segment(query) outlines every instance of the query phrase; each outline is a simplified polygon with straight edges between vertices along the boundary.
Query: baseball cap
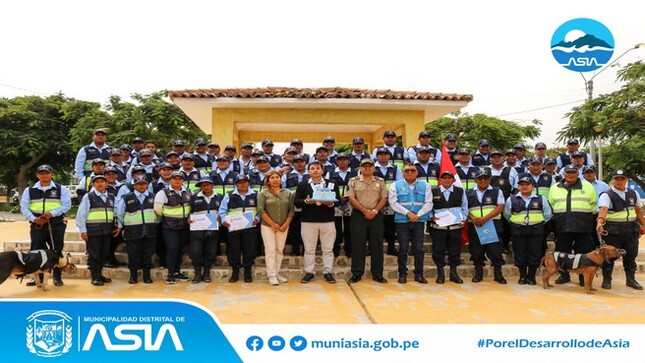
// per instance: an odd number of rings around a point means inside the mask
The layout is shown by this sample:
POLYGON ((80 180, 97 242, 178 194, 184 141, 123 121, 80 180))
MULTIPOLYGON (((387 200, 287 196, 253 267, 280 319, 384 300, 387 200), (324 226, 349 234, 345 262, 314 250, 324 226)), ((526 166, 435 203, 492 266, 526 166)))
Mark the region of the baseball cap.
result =
POLYGON ((206 145, 207 143, 205 139, 201 138, 197 138, 194 142, 195 145, 206 145))
POLYGON ((175 140, 172 142, 172 146, 185 146, 184 142, 182 141, 184 140, 175 140))
POLYGON ((445 138, 446 141, 457 141, 457 139, 456 135, 452 134, 448 134, 445 138))
POLYGON ((105 165, 106 163, 106 161, 104 159, 100 158, 96 158, 92 160, 92 165, 99 164, 101 163, 105 165))
POLYGON ((106 180, 107 182, 107 178, 103 175, 99 175, 101 174, 92 176, 91 182, 94 183, 96 180, 101 179, 106 180))
POLYGON ((163 162, 159 164, 157 168, 159 170, 166 168, 171 169, 173 169, 173 167, 170 163, 166 162, 163 162))
POLYGON ((328 136, 323 139, 323 143, 326 142, 331 142, 335 143, 335 141, 334 137, 330 136, 328 136))
POLYGON ((586 165, 588 166, 584 166, 582 170, 583 174, 589 172, 596 172, 596 170, 595 166, 591 165, 586 165))
POLYGON ((229 156, 224 154, 221 154, 217 156, 216 161, 221 161, 221 160, 229 162, 230 160, 229 156))
POLYGON ((138 152, 139 157, 146 156, 151 156, 154 154, 148 149, 143 149, 138 152))
POLYGON ((93 135, 95 135, 99 133, 103 133, 103 134, 107 135, 107 132, 103 129, 97 129, 93 131, 93 135))
POLYGON ((110 153, 110 156, 114 156, 118 155, 119 157, 121 154, 121 149, 119 148, 113 148, 110 153))
POLYGON ((491 157, 497 155, 503 156, 504 154, 499 150, 494 150, 490 152, 490 155, 491 157))
POLYGON ((295 138, 296 139, 292 139, 290 143, 292 145, 294 144, 303 145, 303 143, 301 139, 295 138))
POLYGON ((238 174, 235 179, 235 183, 241 182, 243 181, 250 182, 249 177, 247 175, 243 174, 238 174))
POLYGON ((290 147, 292 146, 285 148, 285 154, 290 153, 298 154, 298 150, 294 147, 290 147))
POLYGON ((452 173, 452 172, 448 170, 443 170, 445 171, 441 172, 439 177, 441 178, 442 177, 445 175, 449 175, 454 178, 454 173, 452 173))
POLYGON ((213 141, 212 141, 206 146, 211 147, 220 147, 218 143, 213 141))
POLYGON ((126 150, 131 151, 132 149, 133 148, 129 145, 127 144, 123 144, 118 148, 121 150, 126 150))
POLYGON ((395 132, 391 130, 388 130, 384 132, 383 137, 396 137, 396 133, 395 132))
POLYGON ((135 185, 141 183, 148 183, 148 181, 146 177, 144 176, 140 176, 133 179, 132 184, 135 185))
POLYGON ((421 131, 419 134, 418 138, 426 137, 430 137, 430 133, 427 131, 421 131))
POLYGON ((343 152, 339 153, 338 154, 336 157, 336 161, 337 160, 342 158, 350 160, 349 159, 349 155, 347 153, 343 152))
POLYGON ((145 167, 139 164, 132 166, 131 170, 131 174, 133 174, 137 172, 142 172, 146 173, 146 171, 145 167))
POLYGON ((294 162, 298 160, 300 160, 307 161, 306 156, 302 153, 298 154, 294 157, 294 162))
POLYGON ((526 150, 526 149, 525 145, 521 143, 518 143, 514 145, 513 149, 517 149, 526 150))
POLYGON ((174 155, 179 157, 180 156, 177 152, 173 151, 168 152, 165 156, 166 160, 169 156, 174 155))
POLYGON ((205 177, 201 177, 197 183, 196 184, 196 185, 201 187, 201 184, 205 182, 212 184, 214 184, 213 180, 210 177, 206 176, 205 177))
POLYGON ((573 164, 569 164, 565 166, 564 166, 563 170, 565 173, 568 172, 578 172, 578 170, 573 164))
POLYGON ((262 155, 260 156, 259 156, 255 162, 256 164, 262 162, 267 162, 268 164, 269 160, 268 157, 264 156, 266 155, 262 155))
POLYGON ((621 178, 627 178, 624 171, 620 169, 612 173, 612 179, 621 178))
POLYGON ((539 142, 535 144, 535 149, 547 149, 547 145, 546 144, 542 142, 539 142))
POLYGON ((572 159, 574 157, 584 157, 583 153, 579 151, 574 151, 571 155, 572 159))
POLYGON ((428 152, 428 153, 430 152, 430 148, 427 146, 423 145, 418 148, 417 153, 424 152, 428 152))
POLYGON ((39 166, 38 167, 36 171, 37 173, 40 172, 46 172, 53 173, 53 169, 50 165, 44 164, 39 166))
POLYGON ((557 161, 553 158, 545 158, 543 161, 545 165, 550 164, 557 164, 557 161))
POLYGON ((144 139, 140 137, 137 137, 133 138, 133 139, 131 143, 144 143, 144 139))
POLYGON ((263 152, 258 149, 253 149, 252 154, 251 152, 252 157, 254 155, 263 155, 263 152))
POLYGON ((477 172, 475 175, 475 179, 484 178, 489 178, 491 177, 487 170, 486 169, 482 169, 478 171, 477 172))
POLYGON ((543 162, 543 160, 538 156, 532 156, 528 161, 529 164, 538 163, 538 164, 542 164, 543 162))
POLYGON ((194 160, 194 155, 190 153, 185 153, 181 156, 181 160, 185 160, 187 159, 195 161, 194 160))
POLYGON ((457 150, 457 154, 470 154, 470 150, 467 148, 461 148, 457 150))
POLYGON ((525 182, 529 183, 533 185, 534 183, 533 179, 528 176, 524 176, 518 179, 518 184, 525 182))
POLYGON ((185 175, 182 171, 178 170, 176 170, 171 173, 171 179, 177 177, 182 177, 180 178, 185 179, 185 175))
POLYGON ((368 158, 363 158, 365 159, 362 159, 360 164, 361 166, 367 164, 375 165, 374 164, 374 163, 372 159, 368 158))
POLYGON ((391 155, 391 153, 387 148, 383 147, 380 147, 376 149, 376 155, 381 154, 386 154, 391 155))
POLYGON ((250 143, 243 143, 241 146, 242 149, 247 148, 253 148, 253 145, 250 143))
POLYGON ((478 146, 489 146, 491 145, 489 140, 487 139, 481 139, 480 141, 479 139, 478 146))
POLYGON ((511 149, 508 149, 506 150, 504 155, 513 154, 513 155, 517 155, 517 152, 515 148, 511 149))
POLYGON ((316 149, 316 153, 321 150, 323 150, 327 152, 328 152, 328 149, 324 146, 318 146, 316 149))
POLYGON ((104 169, 103 174, 107 174, 109 172, 117 173, 118 175, 118 172, 116 168, 112 166, 106 166, 104 169))
POLYGON ((570 139, 567 142, 568 146, 570 144, 579 144, 579 140, 574 138, 570 139))
POLYGON ((364 140, 363 137, 362 137, 356 136, 358 137, 354 137, 352 143, 355 144, 364 144, 364 140))
POLYGON ((268 145, 273 146, 274 144, 271 140, 267 139, 266 139, 261 142, 261 146, 263 147, 268 145))
POLYGON ((228 150, 237 151, 236 146, 232 145, 233 144, 229 144, 227 145, 226 145, 224 149, 225 151, 228 150))

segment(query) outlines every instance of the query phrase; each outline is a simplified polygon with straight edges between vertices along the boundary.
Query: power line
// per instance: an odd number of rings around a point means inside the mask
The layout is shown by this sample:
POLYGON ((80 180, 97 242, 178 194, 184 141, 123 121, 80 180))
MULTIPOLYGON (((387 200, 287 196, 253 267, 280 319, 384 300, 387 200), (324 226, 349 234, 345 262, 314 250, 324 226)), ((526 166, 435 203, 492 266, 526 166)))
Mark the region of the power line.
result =
POLYGON ((35 93, 47 96, 51 95, 52 94, 33 90, 32 90, 20 87, 10 85, 2 83, 0 83, 0 86, 4 87, 32 93, 35 93))
POLYGON ((494 116, 495 117, 500 117, 518 114, 548 109, 568 105, 580 103, 585 101, 585 99, 582 99, 578 100, 559 104, 532 109, 520 111, 508 113, 494 116))

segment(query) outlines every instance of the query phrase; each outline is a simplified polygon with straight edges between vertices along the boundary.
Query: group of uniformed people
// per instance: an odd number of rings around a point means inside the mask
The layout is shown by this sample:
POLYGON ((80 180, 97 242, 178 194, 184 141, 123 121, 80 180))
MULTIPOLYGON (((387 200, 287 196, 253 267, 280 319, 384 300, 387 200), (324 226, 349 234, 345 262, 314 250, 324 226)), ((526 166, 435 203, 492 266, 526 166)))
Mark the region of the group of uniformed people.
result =
MULTIPOLYGON (((158 156, 156 143, 135 138, 131 145, 109 148, 104 129, 94 131, 91 144, 80 149, 75 164, 82 198, 76 222, 87 244, 93 285, 101 285, 111 280, 102 275, 102 266, 120 264, 113 256, 121 237, 127 242, 130 283, 137 283, 138 270, 143 269, 143 282, 151 283, 152 256, 156 251, 162 266, 168 268, 167 283, 190 279, 179 270, 183 251, 187 245, 195 272, 193 282, 210 281, 210 270, 223 241, 227 245, 227 258, 232 267, 230 282, 237 282, 242 268, 245 282, 252 282, 251 268, 257 255, 264 253, 265 244, 273 262, 266 265, 272 286, 287 281, 278 271, 285 242, 291 244, 295 254, 305 255, 305 274, 300 282, 307 283, 315 278, 315 248, 319 241, 323 255, 323 275, 326 281, 334 284, 333 257, 343 252, 352 258, 350 284, 363 279, 366 254, 371 255, 371 279, 381 283, 388 282, 383 275, 383 240, 387 242, 386 254, 398 255, 398 283, 407 283, 407 255, 414 255, 414 281, 425 283, 422 246, 426 230, 432 235, 432 258, 438 269, 436 283, 445 283, 444 266, 450 266, 449 281, 463 283, 457 272, 462 246, 462 229, 468 225, 469 252, 476 269, 472 282, 482 282, 486 256, 494 268, 494 281, 506 284, 501 268, 505 261, 502 254, 512 254, 521 274, 517 283, 535 285, 535 274, 546 249, 546 235, 555 232, 557 252, 589 253, 602 241, 627 250, 624 263, 628 287, 643 289, 634 278, 639 235, 645 233, 645 225, 638 195, 626 187, 626 178, 621 170, 613 174, 611 187, 595 179, 595 167, 586 153, 580 151, 577 139, 568 140, 567 151, 552 159, 547 156, 545 143, 536 143, 534 156, 527 158, 525 145, 519 144, 503 152, 491 149, 489 140, 479 140, 477 152, 458 147, 455 135, 447 135, 443 142, 457 173, 440 169, 441 151, 432 146, 429 132, 419 132, 418 144, 407 148, 397 145, 394 131, 385 131, 382 145, 368 154, 362 137, 354 137, 352 153, 337 153, 333 136, 326 137, 312 156, 302 152, 303 142, 295 138, 281 156, 273 152, 273 142, 264 139, 259 150, 244 142, 238 156, 236 147, 228 144, 221 155, 219 145, 196 139, 193 152, 187 152, 184 142, 177 140, 163 158, 158 156), (190 228, 200 214, 210 215, 220 228, 190 228), (322 192, 332 193, 332 199, 315 199, 322 192)), ((70 207, 64 189, 51 181, 52 168, 45 165, 37 169, 38 182, 23 194, 22 210, 32 223, 32 241, 50 231, 57 252, 62 248, 63 215, 70 207)), ((613 260, 603 265, 603 288, 610 288, 613 260)), ((565 283, 571 278, 564 272, 555 283, 565 283)), ((55 283, 61 282, 59 273, 55 273, 55 283)))

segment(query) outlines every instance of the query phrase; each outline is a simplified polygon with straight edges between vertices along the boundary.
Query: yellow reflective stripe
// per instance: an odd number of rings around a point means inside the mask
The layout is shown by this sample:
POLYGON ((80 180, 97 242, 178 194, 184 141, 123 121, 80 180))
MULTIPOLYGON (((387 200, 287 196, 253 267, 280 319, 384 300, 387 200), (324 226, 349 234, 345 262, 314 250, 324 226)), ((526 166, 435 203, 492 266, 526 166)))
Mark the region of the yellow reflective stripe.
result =
MULTIPOLYGON (((481 207, 481 209, 479 206, 475 207, 469 208, 469 213, 475 216, 476 217, 480 218, 492 212, 496 207, 489 206, 485 206, 481 207)), ((500 219, 500 215, 496 215, 498 216, 491 218, 494 219, 500 219)))
POLYGON ((242 214, 247 212, 251 212, 254 218, 257 214, 257 209, 254 207, 246 207, 244 210, 241 208, 230 209, 227 214, 228 215, 237 215, 242 214))
POLYGON ((635 208, 628 209, 618 212, 608 211, 606 218, 606 221, 611 222, 629 222, 636 221, 637 217, 635 208))
POLYGON ((392 163, 400 169, 402 169, 405 164, 404 161, 397 161, 399 160, 395 161, 392 163))
MULTIPOLYGON (((528 217, 529 217, 529 221, 528 225, 533 225, 538 224, 544 222, 544 217, 542 211, 533 210, 529 210, 528 217)), ((510 218, 510 222, 515 224, 526 225, 525 220, 527 215, 526 211, 517 213, 513 213, 510 218)))
POLYGON ((89 211, 87 218, 87 224, 98 223, 112 223, 114 219, 114 213, 113 209, 109 208, 107 210, 103 208, 94 208, 89 211))
POLYGON ((550 187, 539 187, 538 190, 537 189, 539 195, 543 196, 548 198, 550 187))
POLYGON ((32 200, 30 203, 29 210, 33 213, 41 213, 50 212, 54 210, 62 207, 62 204, 60 200, 52 199, 40 199, 36 200, 32 200))
POLYGON ((188 205, 183 206, 185 205, 180 204, 180 205, 172 207, 170 206, 164 205, 162 209, 162 212, 164 217, 175 218, 183 218, 187 217, 190 213, 190 206, 188 205))
POLYGON ((142 212, 138 211, 130 213, 126 213, 124 216, 124 225, 128 226, 139 225, 146 223, 156 223, 157 217, 153 209, 146 209, 142 212))
POLYGON ((261 190, 262 186, 258 185, 253 185, 255 186, 251 186, 251 189, 257 193, 259 193, 261 190))

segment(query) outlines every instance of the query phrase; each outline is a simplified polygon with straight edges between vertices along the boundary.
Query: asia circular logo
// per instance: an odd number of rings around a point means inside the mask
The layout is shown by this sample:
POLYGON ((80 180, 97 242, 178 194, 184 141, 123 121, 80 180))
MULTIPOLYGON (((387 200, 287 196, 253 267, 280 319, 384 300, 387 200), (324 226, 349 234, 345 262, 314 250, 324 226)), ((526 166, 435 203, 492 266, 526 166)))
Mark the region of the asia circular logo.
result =
POLYGON ((57 357, 68 352, 72 346, 72 339, 73 335, 71 321, 71 317, 63 312, 52 310, 43 310, 34 313, 27 318, 28 322, 26 329, 26 346, 29 352, 41 357, 57 357))
POLYGON ((595 20, 586 18, 578 18, 567 21, 558 27, 551 38, 551 52, 558 63, 567 69, 578 72, 586 72, 593 71, 600 68, 609 62, 613 54, 615 45, 613 36, 607 27, 595 20))

